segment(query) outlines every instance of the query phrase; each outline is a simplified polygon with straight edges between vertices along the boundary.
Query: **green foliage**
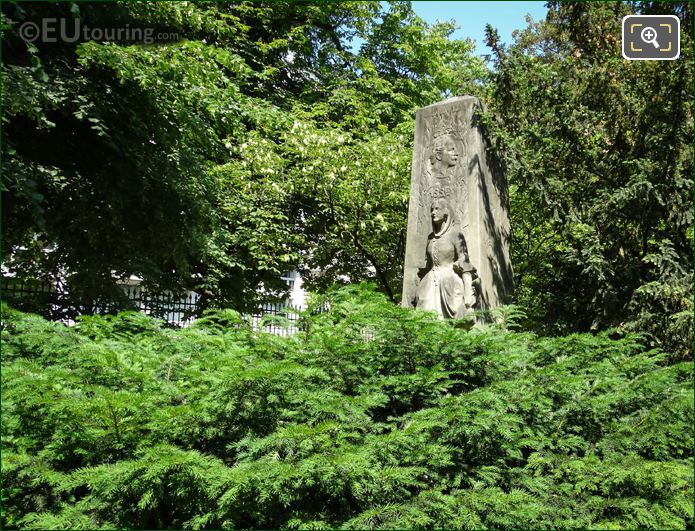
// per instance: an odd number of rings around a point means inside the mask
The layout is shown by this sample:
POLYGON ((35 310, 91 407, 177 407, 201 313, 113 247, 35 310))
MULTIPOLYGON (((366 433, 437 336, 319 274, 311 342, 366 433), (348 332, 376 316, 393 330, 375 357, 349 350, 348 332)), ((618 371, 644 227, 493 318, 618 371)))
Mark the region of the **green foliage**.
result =
POLYGON ((493 49, 494 71, 473 54, 473 42, 452 39, 453 23, 427 24, 415 14, 409 2, 186 2, 3 4, 2 238, 5 245, 3 267, 20 276, 65 284, 70 300, 58 306, 71 318, 109 300, 111 310, 129 307, 115 280, 137 274, 150 291, 196 289, 202 307, 229 307, 245 312, 257 305, 259 294, 281 295, 281 273, 298 267, 310 289, 369 280, 396 302, 401 292, 414 110, 452 95, 481 95, 492 113, 484 122, 508 175, 516 299, 526 316, 511 315, 511 324, 546 335, 614 329, 645 334, 651 343, 682 361, 692 356, 692 114, 692 4, 551 2, 546 20, 531 23, 505 48, 490 27, 488 43, 493 49), (625 61, 620 54, 620 18, 633 12, 675 14, 681 18, 682 59, 675 61, 625 61), (143 27, 180 36, 177 41, 25 43, 18 34, 19 25, 49 17, 81 22, 91 27, 143 27))
POLYGON ((692 357, 693 267, 692 196, 693 192, 692 3, 550 2, 546 20, 530 24, 509 47, 501 46, 493 29, 488 29, 488 42, 495 52, 496 71, 491 106, 500 121, 489 120, 490 130, 496 133, 507 168, 514 235, 513 262, 517 279, 517 303, 528 308, 527 328, 554 334, 618 327, 649 334, 651 341, 681 360, 692 357), (644 14, 674 14, 680 18, 682 55, 678 61, 626 61, 621 57, 621 17, 636 12, 644 14))
POLYGON ((97 300, 113 300, 117 308, 129 305, 114 283, 118 277, 140 276, 151 291, 195 289, 203 295, 201 305, 247 310, 256 304, 260 285, 270 292, 283 290, 280 274, 296 266, 304 267, 309 285, 326 286, 340 279, 374 279, 393 300, 400 292, 414 110, 450 94, 481 92, 487 72, 482 60, 472 55, 472 42, 448 39, 455 27, 450 23, 428 25, 415 15, 409 3, 349 2, 336 3, 242 2, 231 4, 171 2, 156 4, 124 2, 115 4, 3 5, 3 215, 4 267, 23 276, 66 283, 73 305, 66 314, 88 313, 97 300), (181 39, 148 44, 126 42, 24 43, 16 32, 23 22, 39 23, 47 16, 93 27, 151 28, 157 33, 177 33, 181 39), (360 50, 349 50, 355 36, 365 41, 360 50))
POLYGON ((436 319, 430 313, 400 309, 370 286, 353 286, 316 300, 303 317, 304 330, 289 339, 255 332, 233 311, 212 311, 185 330, 169 330, 140 314, 85 318, 71 328, 3 307, 2 318, 3 527, 37 529, 176 528, 370 528, 537 528, 686 529, 693 525, 693 366, 644 347, 641 337, 579 334, 549 339, 503 329, 519 318, 517 309, 505 313, 504 325, 466 331, 436 319))

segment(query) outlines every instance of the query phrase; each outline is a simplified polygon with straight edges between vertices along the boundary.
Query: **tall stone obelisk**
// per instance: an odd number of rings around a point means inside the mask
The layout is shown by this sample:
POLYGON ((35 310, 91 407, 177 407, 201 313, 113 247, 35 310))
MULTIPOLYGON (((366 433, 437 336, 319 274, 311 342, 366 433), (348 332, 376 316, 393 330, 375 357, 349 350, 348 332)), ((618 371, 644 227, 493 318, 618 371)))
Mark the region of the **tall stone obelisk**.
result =
POLYGON ((513 289, 513 277, 510 256, 511 235, 508 213, 508 193, 506 181, 501 169, 489 147, 479 124, 481 105, 476 97, 465 96, 453 98, 421 109, 417 112, 411 183, 402 304, 406 307, 418 307, 436 311, 442 318, 459 318, 478 310, 488 310, 509 302, 513 289))

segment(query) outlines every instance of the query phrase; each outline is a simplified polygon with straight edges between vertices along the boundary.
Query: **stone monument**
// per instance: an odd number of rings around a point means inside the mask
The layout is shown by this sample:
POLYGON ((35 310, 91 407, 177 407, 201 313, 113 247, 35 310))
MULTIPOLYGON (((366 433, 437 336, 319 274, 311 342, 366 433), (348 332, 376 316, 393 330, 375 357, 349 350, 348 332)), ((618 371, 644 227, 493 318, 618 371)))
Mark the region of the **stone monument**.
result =
POLYGON ((479 124, 481 105, 477 98, 465 96, 452 98, 417 111, 410 197, 402 301, 403 306, 421 308, 437 312, 441 318, 462 318, 478 310, 488 310, 508 302, 514 288, 510 258, 510 228, 508 216, 508 197, 506 181, 499 165, 489 147, 479 124))

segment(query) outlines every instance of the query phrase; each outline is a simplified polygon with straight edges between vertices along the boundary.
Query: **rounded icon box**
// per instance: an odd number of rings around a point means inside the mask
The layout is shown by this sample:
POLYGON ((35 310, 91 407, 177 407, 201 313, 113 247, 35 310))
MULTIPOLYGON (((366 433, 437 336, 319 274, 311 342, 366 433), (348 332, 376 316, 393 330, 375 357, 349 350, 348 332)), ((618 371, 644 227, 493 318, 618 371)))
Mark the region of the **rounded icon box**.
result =
POLYGON ((680 57, 680 19, 675 15, 625 15, 622 20, 622 56, 628 60, 674 60, 680 57))

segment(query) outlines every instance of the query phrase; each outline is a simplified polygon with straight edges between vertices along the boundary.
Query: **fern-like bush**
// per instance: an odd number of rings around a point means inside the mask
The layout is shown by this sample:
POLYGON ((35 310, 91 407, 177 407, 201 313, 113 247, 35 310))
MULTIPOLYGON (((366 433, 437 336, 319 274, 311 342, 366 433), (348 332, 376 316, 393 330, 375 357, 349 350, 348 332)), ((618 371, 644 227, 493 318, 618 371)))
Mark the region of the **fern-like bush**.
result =
POLYGON ((430 314, 397 308, 367 286, 339 290, 317 304, 329 310, 303 316, 303 332, 287 339, 254 332, 235 312, 212 312, 185 330, 169 330, 140 313, 85 318, 71 328, 5 308, 2 315, 2 433, 3 527, 24 529, 209 528, 375 529, 380 528, 515 529, 523 528, 686 529, 693 525, 693 406, 692 365, 666 353, 644 348, 638 336, 615 337, 605 334, 546 338, 494 328, 465 330, 437 320, 430 314))

